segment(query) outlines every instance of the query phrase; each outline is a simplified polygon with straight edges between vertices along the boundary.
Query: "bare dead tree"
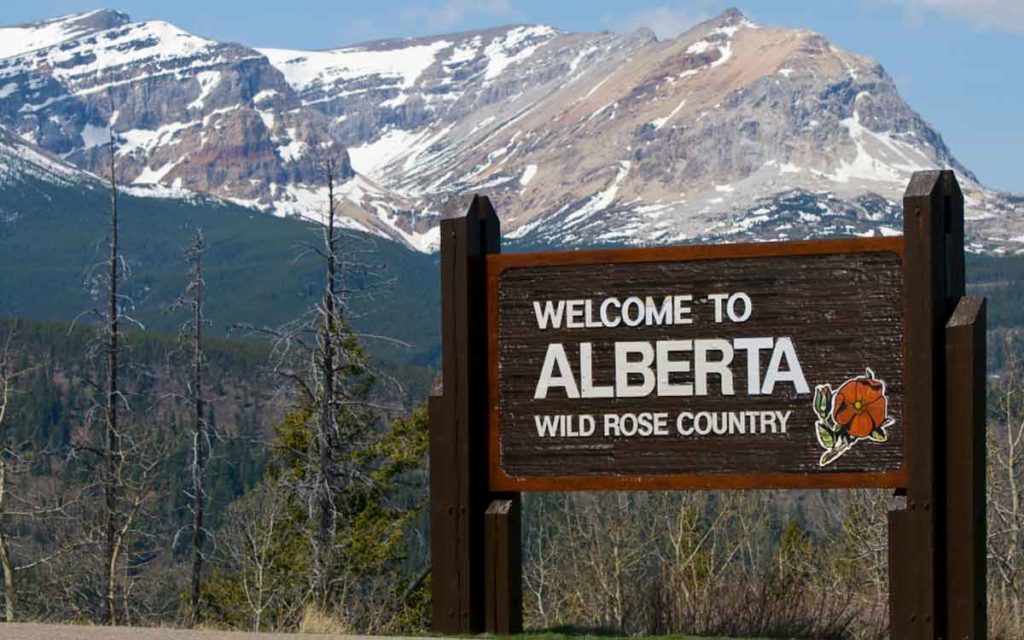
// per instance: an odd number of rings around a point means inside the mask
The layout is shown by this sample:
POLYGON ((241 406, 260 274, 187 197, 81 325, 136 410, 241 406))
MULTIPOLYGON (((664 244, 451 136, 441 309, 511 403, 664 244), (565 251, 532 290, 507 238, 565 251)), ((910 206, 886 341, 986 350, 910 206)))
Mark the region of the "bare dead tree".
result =
MULTIPOLYGON (((341 354, 337 353, 337 282, 337 268, 335 215, 336 207, 334 196, 335 166, 333 158, 326 158, 326 172, 328 191, 327 218, 323 227, 324 241, 325 275, 326 279, 317 335, 317 366, 322 389, 317 402, 318 423, 317 438, 318 442, 320 478, 316 482, 319 513, 316 552, 316 569, 323 577, 327 564, 325 557, 333 539, 335 528, 335 510, 334 495, 338 478, 334 457, 338 454, 337 403, 335 396, 336 360, 341 354)), ((326 591, 321 587, 319 593, 326 591)))
POLYGON ((304 605, 309 596, 307 585, 288 570, 290 559, 285 549, 295 533, 289 513, 290 489, 275 480, 269 480, 228 508, 224 532, 224 544, 219 546, 225 564, 234 567, 249 621, 249 626, 253 632, 286 628, 297 623, 304 605))
POLYGON ((203 559, 205 492, 205 478, 210 444, 209 425, 205 415, 203 387, 203 375, 207 360, 203 351, 204 301, 203 297, 205 284, 202 271, 202 256, 205 249, 201 230, 196 229, 192 243, 185 254, 191 264, 191 278, 181 302, 190 308, 191 318, 182 330, 188 336, 191 365, 191 377, 188 390, 190 402, 192 426, 192 454, 190 468, 192 483, 192 536, 191 543, 192 561, 191 568, 189 625, 194 627, 199 621, 203 559))
MULTIPOLYGON (((90 357, 102 358, 102 379, 91 383, 100 398, 86 413, 86 422, 99 426, 94 432, 86 431, 73 445, 72 456, 84 451, 99 460, 98 481, 102 495, 99 523, 100 550, 99 559, 102 569, 101 619, 109 625, 118 625, 120 567, 127 551, 128 541, 150 489, 158 457, 148 453, 157 440, 126 432, 125 422, 129 407, 126 396, 121 387, 121 339, 123 322, 136 322, 122 311, 126 298, 120 289, 129 274, 121 252, 118 189, 116 174, 116 139, 111 127, 109 146, 110 157, 108 181, 110 196, 109 231, 106 260, 94 267, 91 277, 94 295, 102 298, 102 303, 82 314, 96 317, 101 327, 89 349, 90 357)), ((119 606, 127 620, 128 611, 126 590, 119 606)), ((125 586, 131 583, 125 577, 125 586)))
POLYGON ((236 553, 236 560, 242 568, 241 572, 243 593, 252 615, 252 630, 258 634, 263 625, 263 615, 267 608, 273 604, 279 595, 272 585, 270 578, 272 574, 274 536, 282 514, 283 503, 272 499, 267 501, 265 510, 259 526, 252 526, 248 523, 240 527, 238 533, 240 543, 231 547, 236 553))
POLYGON ((105 521, 106 597, 106 618, 110 625, 117 625, 116 589, 117 581, 117 564, 122 548, 123 538, 119 533, 123 528, 119 522, 118 497, 120 489, 118 480, 124 465, 124 455, 118 421, 118 408, 121 401, 118 386, 118 358, 119 316, 118 286, 120 277, 119 264, 120 260, 117 188, 115 169, 115 139, 111 128, 110 133, 110 156, 109 177, 110 199, 110 230, 108 271, 108 311, 106 327, 107 379, 105 417, 106 431, 103 450, 105 521))

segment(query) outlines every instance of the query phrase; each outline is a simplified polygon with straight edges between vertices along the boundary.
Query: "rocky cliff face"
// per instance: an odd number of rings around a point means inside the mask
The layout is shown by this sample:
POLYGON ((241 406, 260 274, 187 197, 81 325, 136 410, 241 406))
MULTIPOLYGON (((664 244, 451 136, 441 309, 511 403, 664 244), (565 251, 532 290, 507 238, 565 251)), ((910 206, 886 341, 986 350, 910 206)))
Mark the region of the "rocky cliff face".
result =
POLYGON ((103 173, 109 165, 110 131, 114 132, 117 171, 121 180, 138 183, 160 183, 253 203, 296 203, 297 195, 284 190, 316 183, 318 157, 306 149, 334 149, 342 180, 354 177, 348 160, 327 118, 314 110, 301 109, 301 103, 280 72, 262 54, 241 45, 219 43, 195 36, 162 22, 133 23, 122 13, 99 11, 40 24, 0 29, 0 119, 22 137, 84 169, 103 173))
POLYGON ((202 191, 279 213, 319 217, 326 201, 322 161, 327 153, 340 160, 341 207, 350 225, 398 238, 422 250, 434 246, 439 217, 462 209, 466 193, 484 192, 495 200, 507 234, 537 243, 658 243, 703 239, 768 239, 842 234, 883 235, 900 229, 898 199, 912 170, 949 166, 957 169, 968 197, 969 234, 976 250, 1024 250, 1024 209, 1018 200, 986 190, 952 155, 937 132, 901 99, 892 80, 876 62, 838 49, 813 32, 764 28, 732 9, 668 42, 643 31, 625 35, 564 33, 545 26, 517 26, 427 38, 384 41, 329 51, 261 50, 199 38, 162 22, 133 23, 122 13, 101 11, 0 30, 0 121, 27 140, 87 170, 101 172, 109 161, 108 128, 116 134, 116 162, 121 179, 202 191))

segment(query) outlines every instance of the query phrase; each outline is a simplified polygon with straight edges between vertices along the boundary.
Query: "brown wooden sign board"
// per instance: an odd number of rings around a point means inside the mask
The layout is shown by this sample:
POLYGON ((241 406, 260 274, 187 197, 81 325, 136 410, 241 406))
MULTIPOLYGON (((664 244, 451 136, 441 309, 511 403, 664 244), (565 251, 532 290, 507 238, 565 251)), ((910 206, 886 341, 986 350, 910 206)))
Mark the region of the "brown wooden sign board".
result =
POLYGON ((513 633, 522 629, 520 491, 893 487, 906 503, 889 513, 890 636, 901 640, 978 639, 986 635, 985 422, 985 301, 964 296, 964 199, 952 170, 914 173, 904 196, 903 237, 500 255, 500 223, 487 197, 476 196, 466 216, 441 221, 442 385, 430 399, 432 630, 441 633, 513 633))
POLYGON ((902 422, 902 237, 798 242, 501 255, 487 257, 490 388, 490 487, 494 491, 720 488, 901 487, 906 485, 902 422))

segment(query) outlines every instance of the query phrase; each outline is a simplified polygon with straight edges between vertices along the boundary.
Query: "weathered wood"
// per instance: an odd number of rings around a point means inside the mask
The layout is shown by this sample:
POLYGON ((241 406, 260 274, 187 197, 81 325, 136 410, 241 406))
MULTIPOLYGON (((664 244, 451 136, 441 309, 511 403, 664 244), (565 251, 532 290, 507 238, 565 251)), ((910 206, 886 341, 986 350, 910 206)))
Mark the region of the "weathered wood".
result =
POLYGON ((439 633, 455 633, 459 632, 460 606, 458 601, 460 581, 457 540, 456 496, 456 480, 453 473, 437 473, 438 469, 452 469, 455 461, 454 431, 450 426, 452 422, 446 412, 448 405, 441 395, 431 395, 428 400, 428 419, 430 427, 429 453, 430 459, 429 489, 430 493, 430 541, 432 596, 432 629, 439 633))
POLYGON ((945 409, 945 324, 964 290, 963 221, 962 194, 952 171, 915 172, 904 195, 904 323, 907 328, 904 344, 904 406, 907 472, 907 514, 890 518, 890 539, 912 540, 919 560, 912 562, 910 555, 896 555, 890 565, 891 637, 912 640, 945 637, 946 583, 945 489, 946 432, 945 409))
POLYGON ((946 493, 947 563, 947 637, 958 640, 979 640, 987 637, 986 539, 986 444, 985 421, 986 393, 986 307, 984 299, 963 297, 946 325, 947 489, 946 493))
POLYGON ((484 255, 500 252, 499 221, 488 199, 476 195, 465 217, 443 220, 440 226, 441 248, 442 338, 442 396, 431 400, 430 412, 431 446, 431 560, 433 576, 432 629, 442 633, 474 633, 483 631, 485 626, 485 603, 488 591, 485 581, 485 511, 489 502, 487 456, 482 454, 487 448, 488 385, 487 298, 484 255))
POLYGON ((890 628, 889 637, 893 639, 911 638, 912 629, 919 628, 925 621, 921 612, 926 610, 929 596, 927 592, 921 592, 913 568, 927 566, 931 561, 931 553, 916 536, 916 532, 928 527, 931 521, 929 515, 922 510, 895 510, 888 513, 888 525, 889 529, 888 544, 889 588, 892 605, 889 612, 890 628), (895 593, 900 595, 901 599, 897 607, 891 596, 895 593), (904 567, 908 570, 897 570, 904 567))
MULTIPOLYGON (((494 256, 488 259, 492 364, 491 435, 491 488, 505 490, 586 490, 690 488, 902 486, 904 482, 902 419, 902 239, 896 238, 529 254, 494 256), (810 390, 798 393, 791 384, 781 384, 772 395, 748 394, 748 365, 738 353, 733 370, 734 395, 711 393, 703 397, 663 397, 566 399, 565 394, 536 400, 535 387, 550 343, 562 344, 575 367, 581 341, 592 345, 594 383, 609 384, 614 378, 613 344, 619 340, 643 341, 759 337, 791 337, 810 390), (813 402, 815 384, 838 386, 870 369, 884 384, 890 418, 886 442, 863 441, 826 466, 819 464, 824 450, 817 440, 813 402), (607 297, 650 296, 657 301, 674 294, 693 294, 692 325, 539 329, 533 303, 569 299, 600 300, 607 297), (536 415, 593 415, 665 411, 671 418, 670 434, 646 438, 604 436, 599 423, 596 434, 585 438, 537 436, 536 415), (679 436, 674 419, 682 411, 718 413, 732 411, 790 411, 786 433, 679 436), (748 321, 714 323, 707 294, 742 291, 751 297, 754 311, 748 321)), ((692 383, 693 372, 675 375, 674 383, 692 383)), ((770 352, 759 355, 764 366, 770 352)))
POLYGON ((492 501, 486 512, 486 541, 487 555, 485 563, 486 584, 488 589, 486 607, 486 629, 488 633, 503 634, 518 633, 522 631, 521 558, 521 507, 519 494, 512 494, 508 497, 492 501))

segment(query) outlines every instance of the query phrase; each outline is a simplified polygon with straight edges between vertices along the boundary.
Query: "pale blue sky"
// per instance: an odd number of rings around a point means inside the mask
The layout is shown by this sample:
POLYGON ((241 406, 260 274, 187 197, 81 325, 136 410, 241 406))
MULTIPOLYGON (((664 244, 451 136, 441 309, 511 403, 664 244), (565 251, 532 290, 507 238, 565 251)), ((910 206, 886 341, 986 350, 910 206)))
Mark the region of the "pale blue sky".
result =
MULTIPOLYGON (((1024 0, 758 0, 723 2, 712 0, 386 0, 123 0, 109 7, 127 12, 135 19, 162 19, 203 36, 264 47, 329 48, 371 39, 437 33, 510 23, 545 23, 567 30, 630 30, 642 25, 653 28, 661 37, 671 37, 693 23, 735 5, 754 20, 767 25, 815 29, 843 48, 878 59, 895 79, 906 100, 938 128, 955 155, 987 185, 1024 193, 1024 0)), ((6 0, 0 4, 0 23, 11 25, 99 7, 96 0, 6 0)))

